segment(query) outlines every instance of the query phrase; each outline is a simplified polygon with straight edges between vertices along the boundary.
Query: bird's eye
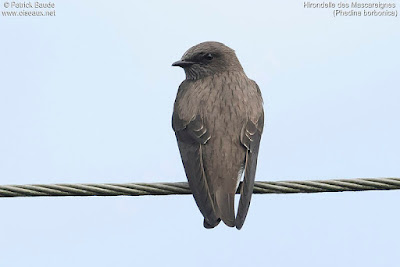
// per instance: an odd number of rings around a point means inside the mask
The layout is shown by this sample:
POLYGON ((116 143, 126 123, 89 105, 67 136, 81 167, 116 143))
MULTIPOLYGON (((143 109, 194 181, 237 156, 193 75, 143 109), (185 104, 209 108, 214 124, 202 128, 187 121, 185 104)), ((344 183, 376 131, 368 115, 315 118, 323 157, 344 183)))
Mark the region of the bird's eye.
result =
POLYGON ((204 57, 208 60, 212 60, 213 59, 213 55, 209 53, 208 55, 207 53, 204 57))

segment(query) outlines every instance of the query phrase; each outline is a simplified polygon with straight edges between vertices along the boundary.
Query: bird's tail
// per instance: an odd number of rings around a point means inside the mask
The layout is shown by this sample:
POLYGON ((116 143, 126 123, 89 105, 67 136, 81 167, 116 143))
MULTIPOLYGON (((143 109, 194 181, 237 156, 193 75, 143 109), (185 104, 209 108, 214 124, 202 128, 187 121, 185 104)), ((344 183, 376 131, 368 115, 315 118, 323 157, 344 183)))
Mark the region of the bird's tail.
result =
POLYGON ((217 220, 210 223, 206 221, 208 220, 204 219, 203 224, 203 226, 207 229, 211 229, 215 227, 220 223, 221 219, 217 219, 217 220))
POLYGON ((217 213, 217 215, 226 225, 230 227, 234 227, 235 225, 235 214, 234 205, 235 193, 229 193, 221 191, 217 191, 213 197, 214 201, 214 205, 216 209, 217 213))

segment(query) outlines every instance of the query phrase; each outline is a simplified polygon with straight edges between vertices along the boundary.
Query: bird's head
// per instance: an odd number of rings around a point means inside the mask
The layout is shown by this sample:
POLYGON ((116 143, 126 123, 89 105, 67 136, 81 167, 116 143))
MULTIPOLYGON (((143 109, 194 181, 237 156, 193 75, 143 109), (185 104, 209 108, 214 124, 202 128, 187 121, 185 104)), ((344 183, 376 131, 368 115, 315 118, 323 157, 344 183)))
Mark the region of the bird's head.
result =
POLYGON ((204 42, 192 47, 188 50, 185 53, 179 61, 173 63, 172 66, 181 66, 185 71, 187 80, 188 79, 194 80, 203 78, 207 76, 226 71, 243 71, 240 63, 236 56, 235 51, 221 43, 208 41, 210 42, 204 42))

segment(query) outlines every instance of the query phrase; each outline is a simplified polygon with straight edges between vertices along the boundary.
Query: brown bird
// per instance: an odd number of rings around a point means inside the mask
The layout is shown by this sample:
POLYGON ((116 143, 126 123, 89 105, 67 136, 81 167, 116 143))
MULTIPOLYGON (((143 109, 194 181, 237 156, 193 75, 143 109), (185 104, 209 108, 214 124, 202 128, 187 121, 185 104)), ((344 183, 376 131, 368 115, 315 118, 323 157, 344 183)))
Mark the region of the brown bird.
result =
POLYGON ((228 226, 241 229, 245 220, 250 203, 253 190, 259 147, 264 121, 263 103, 261 93, 257 84, 246 76, 240 63, 232 49, 219 42, 203 42, 189 49, 180 60, 171 65, 183 67, 186 74, 186 78, 179 87, 175 101, 172 122, 172 126, 175 132, 182 160, 191 191, 204 218, 204 227, 213 228, 218 225, 221 220, 228 226), (244 170, 244 178, 237 215, 235 219, 234 198, 244 170))

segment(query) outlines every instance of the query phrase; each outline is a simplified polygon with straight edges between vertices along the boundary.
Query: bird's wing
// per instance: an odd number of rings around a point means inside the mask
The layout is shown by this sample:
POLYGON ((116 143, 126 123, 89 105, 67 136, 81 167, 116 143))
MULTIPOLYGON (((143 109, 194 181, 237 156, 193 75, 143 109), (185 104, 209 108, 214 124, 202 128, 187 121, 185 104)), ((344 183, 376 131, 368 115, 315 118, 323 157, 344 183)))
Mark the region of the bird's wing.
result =
POLYGON ((249 119, 244 125, 242 129, 240 139, 242 144, 247 148, 245 166, 245 170, 244 179, 241 190, 241 195, 237 214, 235 222, 237 229, 241 229, 244 223, 249 207, 253 190, 254 185, 258 154, 261 137, 264 121, 264 115, 263 110, 256 124, 249 119))
POLYGON ((203 163, 202 152, 202 148, 211 137, 200 115, 195 116, 189 121, 181 120, 178 115, 174 112, 172 121, 172 125, 176 135, 181 156, 184 167, 191 191, 200 210, 205 219, 204 226, 208 228, 215 227, 220 221, 215 213, 213 202, 209 191, 203 163))

